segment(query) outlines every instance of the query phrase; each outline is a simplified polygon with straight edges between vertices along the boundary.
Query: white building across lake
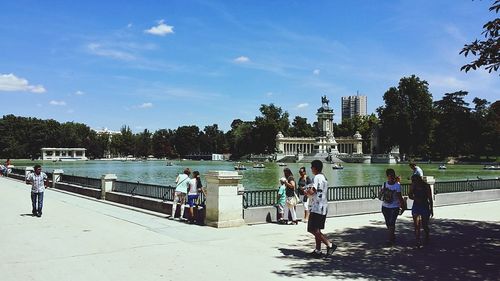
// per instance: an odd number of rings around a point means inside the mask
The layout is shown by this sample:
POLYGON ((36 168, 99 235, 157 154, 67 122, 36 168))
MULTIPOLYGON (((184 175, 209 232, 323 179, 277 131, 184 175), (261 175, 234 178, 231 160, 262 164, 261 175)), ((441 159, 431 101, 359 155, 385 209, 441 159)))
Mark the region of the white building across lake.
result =
POLYGON ((63 161, 71 161, 84 160, 88 160, 88 159, 85 154, 86 150, 85 148, 42 148, 41 150, 42 160, 63 161))

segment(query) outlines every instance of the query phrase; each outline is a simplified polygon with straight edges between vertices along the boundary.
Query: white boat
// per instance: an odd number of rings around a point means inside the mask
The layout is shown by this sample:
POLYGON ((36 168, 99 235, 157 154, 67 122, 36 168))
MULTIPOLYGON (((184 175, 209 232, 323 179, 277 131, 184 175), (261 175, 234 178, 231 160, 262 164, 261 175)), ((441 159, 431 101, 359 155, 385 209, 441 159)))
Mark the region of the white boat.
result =
POLYGON ((447 169, 446 165, 443 164, 439 166, 438 169, 441 170, 446 170, 447 169))
POLYGON ((278 166, 285 167, 283 166, 287 166, 287 164, 282 162, 278 162, 278 166))
POLYGON ((173 162, 166 162, 166 166, 174 166, 173 162))
POLYGON ((333 170, 338 169, 344 169, 344 167, 339 163, 340 164, 335 163, 332 165, 332 169, 335 169, 333 170))
POLYGON ((253 168, 265 168, 265 165, 262 163, 257 163, 253 165, 253 168))
POLYGON ((493 165, 485 165, 483 168, 483 169, 488 170, 500 170, 500 165, 495 165, 497 166, 493 165))
POLYGON ((233 169, 238 170, 246 170, 246 168, 243 164, 239 163, 233 167, 235 168, 233 169))

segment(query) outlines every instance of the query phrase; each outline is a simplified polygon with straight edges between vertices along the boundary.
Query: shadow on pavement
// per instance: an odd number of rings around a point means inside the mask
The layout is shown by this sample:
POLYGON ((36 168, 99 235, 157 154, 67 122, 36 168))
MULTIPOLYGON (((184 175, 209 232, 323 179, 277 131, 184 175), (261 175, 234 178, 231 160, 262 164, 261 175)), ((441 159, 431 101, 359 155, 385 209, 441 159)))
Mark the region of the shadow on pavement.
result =
POLYGON ((25 214, 21 214, 19 215, 24 217, 27 216, 34 217, 32 216, 36 216, 31 213, 26 213, 25 214))
POLYGON ((325 276, 338 279, 344 279, 363 278, 381 280, 498 280, 500 273, 500 225, 496 223, 462 220, 432 219, 430 244, 420 249, 414 248, 415 242, 413 232, 413 223, 404 219, 397 224, 397 241, 394 247, 385 247, 386 233, 385 227, 381 221, 370 221, 370 225, 357 229, 347 229, 340 233, 327 233, 328 237, 338 245, 338 249, 332 257, 321 259, 313 259, 308 256, 308 252, 314 248, 314 241, 312 236, 306 237, 300 242, 289 247, 297 250, 289 249, 279 249, 283 255, 278 258, 294 261, 289 267, 274 271, 276 275, 300 277, 325 276), (303 250, 305 246, 310 247, 303 250))

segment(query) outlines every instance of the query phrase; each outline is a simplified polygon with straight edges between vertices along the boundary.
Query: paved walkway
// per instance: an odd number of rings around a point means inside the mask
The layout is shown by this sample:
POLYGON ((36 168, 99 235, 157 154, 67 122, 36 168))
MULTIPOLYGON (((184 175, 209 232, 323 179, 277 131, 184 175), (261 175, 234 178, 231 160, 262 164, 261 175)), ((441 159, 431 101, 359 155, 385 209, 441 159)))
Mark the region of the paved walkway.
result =
POLYGON ((295 226, 267 224, 227 229, 218 229, 197 226, 169 220, 164 217, 147 214, 50 189, 46 191, 43 218, 32 217, 28 185, 10 179, 0 178, 0 281, 39 280, 43 281, 76 280, 281 280, 288 279, 357 280, 498 280, 500 273, 500 201, 437 208, 432 223, 432 242, 424 249, 414 249, 412 227, 408 212, 398 221, 398 245, 389 249, 382 246, 386 234, 382 214, 363 215, 328 219, 325 231, 340 247, 330 259, 312 259, 307 256, 314 244, 312 236, 306 233, 306 224, 295 226))

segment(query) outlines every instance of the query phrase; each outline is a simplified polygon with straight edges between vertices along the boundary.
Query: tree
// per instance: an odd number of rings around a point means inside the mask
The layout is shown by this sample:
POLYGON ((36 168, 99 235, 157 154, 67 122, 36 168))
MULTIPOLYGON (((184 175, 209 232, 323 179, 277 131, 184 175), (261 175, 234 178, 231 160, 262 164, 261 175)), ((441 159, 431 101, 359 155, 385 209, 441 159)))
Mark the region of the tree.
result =
POLYGON ((463 100, 468 93, 464 91, 459 91, 452 93, 446 93, 441 100, 434 102, 436 110, 436 116, 437 124, 435 132, 434 154, 442 158, 449 156, 467 155, 470 153, 471 139, 476 134, 471 134, 472 126, 470 111, 468 107, 469 104, 463 100))
MULTIPOLYGON (((461 67, 461 70, 465 70, 467 72, 472 69, 475 70, 484 66, 486 70, 490 73, 499 69, 500 65, 500 18, 497 17, 483 25, 483 33, 485 40, 480 41, 477 39, 471 43, 464 45, 464 47, 459 53, 467 57, 470 53, 477 58, 471 62, 461 67)), ((495 0, 489 10, 497 13, 500 9, 500 0, 495 0)))
POLYGON ((413 156, 428 156, 430 153, 430 145, 432 142, 432 137, 431 133, 434 125, 434 114, 432 100, 432 96, 428 90, 428 83, 413 75, 410 77, 401 77, 398 87, 392 87, 385 93, 383 97, 385 105, 377 109, 380 123, 380 135, 382 150, 388 152, 394 146, 399 146, 401 153, 407 154, 413 156))
POLYGON ((290 126, 289 119, 289 114, 285 111, 271 103, 270 105, 261 104, 260 111, 262 115, 255 118, 255 122, 254 139, 253 137, 255 151, 253 152, 260 153, 273 153, 275 149, 276 145, 276 136, 280 130, 283 134, 287 135, 290 126))
POLYGON ((161 129, 154 132, 152 139, 152 145, 153 155, 157 158, 163 158, 167 157, 170 158, 174 158, 178 156, 174 153, 173 145, 174 131, 165 129, 161 129))
POLYGON ((145 130, 141 133, 135 136, 135 151, 134 155, 142 157, 146 157, 152 154, 152 135, 147 129, 143 129, 145 130))
POLYGON ((177 128, 173 142, 177 153, 181 156, 185 156, 194 153, 200 153, 200 145, 199 141, 200 131, 198 127, 193 125, 194 126, 182 126, 177 128))
POLYGON ((292 123, 292 127, 290 129, 290 136, 295 137, 314 137, 315 135, 315 130, 313 126, 308 123, 307 122, 307 118, 299 117, 301 116, 296 116, 293 121, 292 123))

